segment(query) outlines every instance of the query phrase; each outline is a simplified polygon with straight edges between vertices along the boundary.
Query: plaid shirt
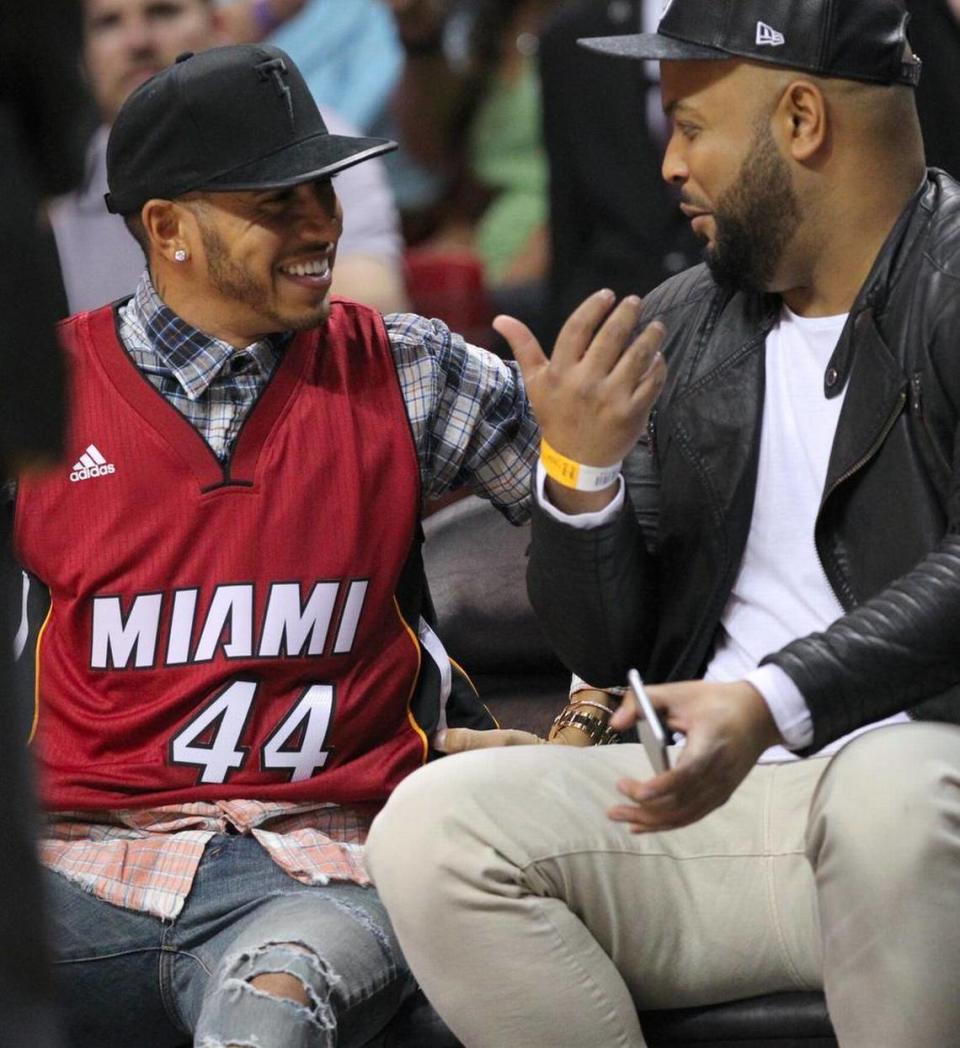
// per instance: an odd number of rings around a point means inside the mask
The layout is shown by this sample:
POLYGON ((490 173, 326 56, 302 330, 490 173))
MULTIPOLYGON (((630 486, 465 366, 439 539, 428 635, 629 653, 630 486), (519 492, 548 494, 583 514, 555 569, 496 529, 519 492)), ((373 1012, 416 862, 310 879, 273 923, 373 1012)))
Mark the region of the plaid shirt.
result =
MULTIPOLYGON (((182 909, 207 842, 218 833, 250 833, 283 869, 302 883, 319 884, 334 879, 370 883, 362 861, 362 844, 376 809, 241 800, 102 812, 62 812, 50 816, 41 841, 41 857, 46 865, 113 904, 172 920, 182 909)), ((384 318, 418 455, 424 496, 436 496, 465 483, 490 499, 516 524, 529 513, 530 473, 536 460, 538 432, 514 366, 467 344, 438 321, 398 313, 384 318)), ((159 392, 196 427, 222 461, 227 458, 243 423, 267 383, 292 336, 286 333, 266 338, 239 350, 191 327, 163 303, 145 272, 132 299, 120 308, 120 338, 133 360, 159 392)))

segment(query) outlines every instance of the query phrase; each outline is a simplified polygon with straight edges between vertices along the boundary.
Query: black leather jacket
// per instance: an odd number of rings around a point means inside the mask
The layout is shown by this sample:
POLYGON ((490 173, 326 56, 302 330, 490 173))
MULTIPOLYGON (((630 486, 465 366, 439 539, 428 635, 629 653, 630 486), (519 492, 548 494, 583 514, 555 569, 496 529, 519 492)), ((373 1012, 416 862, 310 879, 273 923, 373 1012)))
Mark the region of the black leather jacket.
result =
MULTIPOLYGON (((847 388, 815 530, 816 547, 827 578, 846 613, 824 632, 798 639, 766 659, 779 665, 798 685, 814 716, 813 750, 859 726, 907 708, 914 717, 960 722, 960 215, 960 184, 933 170, 894 227, 862 289, 823 379, 827 397, 847 388)), ((639 665, 650 681, 692 679, 703 675, 745 547, 752 514, 764 391, 765 339, 780 310, 778 297, 722 293, 703 266, 667 281, 646 301, 644 321, 660 318, 667 327, 668 380, 652 419, 648 441, 638 447, 625 468, 633 508, 602 528, 577 532, 536 511, 528 579, 532 601, 558 652, 572 670, 598 685, 623 682, 628 666, 639 665)))

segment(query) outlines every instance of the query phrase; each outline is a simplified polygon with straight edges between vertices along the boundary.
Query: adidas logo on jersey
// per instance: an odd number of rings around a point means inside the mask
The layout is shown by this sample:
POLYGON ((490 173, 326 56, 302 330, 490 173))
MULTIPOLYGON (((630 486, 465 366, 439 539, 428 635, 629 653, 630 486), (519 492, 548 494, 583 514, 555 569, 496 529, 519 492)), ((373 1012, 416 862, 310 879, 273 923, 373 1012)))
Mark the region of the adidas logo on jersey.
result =
POLYGON ((76 482, 112 474, 116 471, 114 464, 108 463, 96 446, 91 443, 81 455, 79 460, 75 463, 69 477, 72 482, 76 482))
POLYGON ((764 22, 758 21, 756 29, 756 42, 757 46, 771 46, 776 47, 785 45, 785 36, 764 22))

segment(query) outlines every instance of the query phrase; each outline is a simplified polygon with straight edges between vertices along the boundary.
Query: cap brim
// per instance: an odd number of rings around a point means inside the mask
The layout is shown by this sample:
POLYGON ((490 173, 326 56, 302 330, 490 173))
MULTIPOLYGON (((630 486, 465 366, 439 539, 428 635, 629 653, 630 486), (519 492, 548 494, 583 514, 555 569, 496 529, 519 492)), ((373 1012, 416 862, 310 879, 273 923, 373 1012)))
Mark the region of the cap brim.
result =
POLYGON ((620 57, 648 60, 724 60, 733 57, 727 52, 718 49, 691 43, 657 33, 641 33, 603 37, 581 38, 577 43, 590 50, 620 57))
POLYGON ((277 188, 291 186, 328 177, 355 165, 397 149, 397 142, 381 138, 345 136, 322 133, 291 145, 268 156, 205 181, 195 190, 236 191, 277 188))

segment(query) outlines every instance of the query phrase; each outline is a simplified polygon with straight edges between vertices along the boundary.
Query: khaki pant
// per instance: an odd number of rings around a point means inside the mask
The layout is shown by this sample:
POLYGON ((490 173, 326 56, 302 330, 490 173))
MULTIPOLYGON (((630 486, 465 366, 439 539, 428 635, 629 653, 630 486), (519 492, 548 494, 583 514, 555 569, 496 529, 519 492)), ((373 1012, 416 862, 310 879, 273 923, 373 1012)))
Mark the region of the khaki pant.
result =
POLYGON ((635 835, 604 816, 617 799, 616 780, 649 774, 642 749, 636 744, 578 751, 546 746, 479 751, 437 761, 405 780, 374 824, 367 858, 408 960, 431 1001, 468 1048, 595 1048, 645 1045, 635 1009, 697 1005, 779 991, 824 987, 842 1048, 946 1048, 960 1039, 960 728, 912 724, 874 730, 833 757, 756 767, 727 804, 694 826, 668 833, 635 835))

